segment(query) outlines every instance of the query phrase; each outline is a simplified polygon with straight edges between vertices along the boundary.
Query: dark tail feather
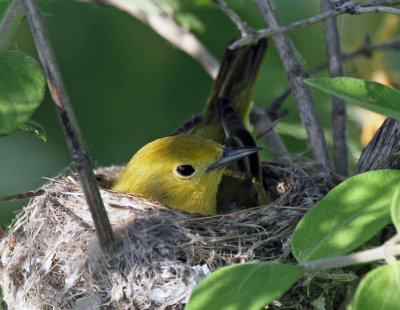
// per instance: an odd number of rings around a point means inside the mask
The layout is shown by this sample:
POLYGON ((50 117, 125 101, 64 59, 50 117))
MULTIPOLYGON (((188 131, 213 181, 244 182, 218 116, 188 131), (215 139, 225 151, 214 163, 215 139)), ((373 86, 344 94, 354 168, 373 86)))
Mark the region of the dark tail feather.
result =
MULTIPOLYGON (((253 137, 245 127, 239 116, 234 104, 228 97, 223 97, 218 99, 216 104, 223 126, 227 138, 225 144, 227 146, 233 147, 252 146, 256 147, 257 145, 255 140, 253 137)), ((250 155, 238 161, 238 166, 240 171, 252 179, 257 193, 259 205, 268 203, 268 196, 263 186, 261 156, 259 152, 250 155)))

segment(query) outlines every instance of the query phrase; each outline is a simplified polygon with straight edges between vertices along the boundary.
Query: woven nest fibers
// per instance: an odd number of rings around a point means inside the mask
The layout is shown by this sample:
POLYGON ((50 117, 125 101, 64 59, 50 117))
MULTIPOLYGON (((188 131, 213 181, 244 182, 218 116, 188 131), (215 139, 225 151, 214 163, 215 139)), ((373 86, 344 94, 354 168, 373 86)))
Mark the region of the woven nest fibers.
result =
MULTIPOLYGON (((3 298, 9 309, 182 309, 196 286, 206 275, 223 266, 257 260, 283 261, 289 252, 288 241, 298 221, 311 206, 324 195, 331 186, 323 175, 311 177, 302 170, 301 176, 286 173, 282 169, 281 174, 291 181, 286 184, 276 181, 274 186, 277 199, 272 205, 245 210, 229 214, 205 217, 170 209, 159 204, 139 197, 101 189, 101 194, 118 243, 115 251, 107 257, 98 242, 90 213, 76 175, 69 170, 53 179, 43 186, 44 194, 33 199, 19 214, 5 236, 0 241, 0 282, 3 292, 3 298)), ((117 174, 121 167, 111 167, 97 170, 98 175, 106 176, 117 174)))

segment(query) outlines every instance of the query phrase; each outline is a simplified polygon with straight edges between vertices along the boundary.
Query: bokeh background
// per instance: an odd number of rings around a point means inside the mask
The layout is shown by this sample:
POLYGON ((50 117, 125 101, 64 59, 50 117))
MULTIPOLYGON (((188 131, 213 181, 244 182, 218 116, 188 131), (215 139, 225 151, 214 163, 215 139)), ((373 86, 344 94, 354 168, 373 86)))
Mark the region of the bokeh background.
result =
MULTIPOLYGON (((52 2, 43 8, 45 20, 69 95, 89 149, 95 167, 126 163, 141 146, 157 138, 167 135, 195 114, 201 112, 211 88, 212 80, 197 62, 160 37, 147 26, 126 13, 115 8, 74 1, 58 1, 52 2)), ((44 126, 49 140, 47 144, 29 134, 20 131, 0 139, 0 196, 36 189, 39 186, 71 164, 71 160, 64 135, 52 100, 47 92, 45 100, 32 118, 44 126)), ((227 42, 240 35, 234 24, 213 4, 205 0, 187 1, 175 0, 180 10, 186 14, 192 14, 200 21, 202 30, 196 30, 195 34, 216 57, 220 59, 227 42)), ((366 35, 371 37, 372 42, 379 42, 398 36, 399 16, 369 14, 360 16, 340 16, 338 22, 343 52, 349 52, 362 45, 366 35)), ((399 88, 400 59, 395 51, 375 53, 371 58, 360 57, 345 65, 346 75, 368 79, 376 79, 399 88)), ((255 104, 260 108, 268 106, 289 84, 271 39, 269 49, 255 96, 255 104)), ((294 43, 305 70, 326 60, 323 25, 318 24, 293 31, 289 34, 294 43)), ((306 138, 292 97, 288 97, 283 106, 289 113, 277 128, 291 152, 309 154, 306 138)), ((363 147, 361 141, 362 126, 372 130, 382 121, 379 117, 371 117, 349 105, 349 139, 351 168, 355 164, 363 147)), ((281 21, 285 24, 315 15, 320 12, 319 0, 274 0, 281 21)), ((252 2, 248 0, 227 1, 252 26, 257 29, 265 28, 252 2)), ((27 22, 23 21, 11 49, 25 52, 38 59, 27 22)), ((331 143, 329 97, 314 90, 315 102, 325 129, 327 141, 331 143)), ((0 203, 0 225, 4 228, 15 214, 28 200, 0 203)), ((326 70, 316 76, 328 76, 326 70)), ((268 151, 263 155, 268 159, 268 151)))

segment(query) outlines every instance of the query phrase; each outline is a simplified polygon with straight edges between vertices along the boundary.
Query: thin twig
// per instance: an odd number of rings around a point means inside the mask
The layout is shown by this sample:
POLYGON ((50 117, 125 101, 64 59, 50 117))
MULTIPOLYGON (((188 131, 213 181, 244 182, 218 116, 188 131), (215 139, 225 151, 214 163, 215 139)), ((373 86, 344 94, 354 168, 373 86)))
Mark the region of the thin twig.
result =
POLYGON ((110 250, 114 240, 112 229, 102 201, 96 179, 93 172, 89 154, 78 124, 59 70, 52 47, 48 38, 47 30, 44 26, 43 21, 35 0, 22 0, 39 56, 46 75, 48 86, 62 122, 72 157, 74 161, 86 199, 88 205, 92 216, 100 243, 105 250, 110 250))
MULTIPOLYGON (((367 37, 362 46, 349 53, 342 54, 342 60, 346 62, 355 58, 355 57, 362 56, 370 57, 374 51, 386 49, 389 50, 400 51, 400 37, 395 38, 384 42, 371 45, 369 38, 367 37)), ((266 110, 267 114, 273 114, 281 108, 282 104, 291 93, 290 87, 287 87, 280 95, 271 102, 266 110)), ((311 76, 315 73, 321 71, 329 67, 329 62, 325 61, 315 66, 309 70, 305 73, 305 77, 311 76)))
POLYGON ((276 160, 282 163, 291 165, 292 163, 290 158, 289 153, 285 145, 282 140, 273 128, 273 125, 270 118, 263 110, 252 107, 250 118, 252 124, 254 124, 255 128, 259 133, 263 133, 267 130, 271 130, 267 134, 263 135, 269 147, 269 150, 272 154, 276 160))
POLYGON ((389 261, 391 257, 400 255, 400 244, 389 246, 385 245, 372 249, 349 255, 335 258, 325 259, 313 261, 301 264, 303 266, 311 270, 323 270, 342 267, 351 265, 360 264, 371 262, 384 259, 389 261))
POLYGON ((365 8, 357 7, 354 12, 356 12, 353 14, 375 13, 388 13, 398 15, 400 15, 400 9, 393 8, 389 7, 381 6, 375 6, 377 7, 373 7, 365 8))
POLYGON ((30 191, 16 194, 12 195, 4 196, 0 197, 0 202, 3 201, 11 201, 20 199, 29 198, 42 195, 46 192, 42 189, 39 189, 35 191, 30 191))
MULTIPOLYGON (((272 116, 278 113, 277 112, 281 107, 283 103, 290 94, 291 93, 291 89, 289 85, 279 96, 272 101, 271 102, 265 110, 266 113, 271 116, 272 116)), ((305 74, 305 76, 307 76, 307 72, 303 74, 305 74)))
POLYGON ((247 22, 242 19, 236 12, 232 10, 224 0, 212 0, 213 2, 217 4, 224 13, 230 18, 233 23, 235 23, 242 35, 242 37, 247 36, 252 36, 255 32, 255 30, 249 26, 247 22))
POLYGON ((22 5, 21 0, 14 0, 12 4, 9 7, 4 16, 0 25, 0 49, 5 50, 10 43, 13 37, 24 14, 22 5))
POLYGON ((352 59, 355 57, 362 55, 367 56, 371 56, 371 53, 377 51, 375 50, 380 50, 384 49, 391 50, 400 51, 400 37, 397 37, 393 39, 384 42, 378 43, 371 45, 369 38, 367 37, 364 41, 363 45, 354 51, 343 55, 343 60, 347 61, 352 59))
MULTIPOLYGON (((329 170, 331 167, 328 150, 323 131, 323 129, 317 114, 310 91, 306 84, 303 82, 304 74, 292 43, 286 34, 280 33, 272 36, 283 64, 291 86, 292 92, 295 97, 297 106, 299 111, 300 117, 306 130, 310 146, 315 160, 325 169, 329 170)), ((267 26, 274 29, 279 27, 280 23, 278 19, 274 8, 270 0, 253 0, 267 26)))
MULTIPOLYGON (((265 129, 259 132, 255 139, 259 139, 266 136, 268 134, 273 130, 275 126, 279 124, 282 120, 282 118, 278 118, 273 121, 269 120, 270 122, 271 123, 267 125, 269 126, 265 126, 265 129)), ((258 111, 260 111, 259 109, 258 111)))
POLYGON ((382 0, 380 1, 375 0, 371 1, 362 2, 354 1, 348 1, 342 5, 336 8, 312 17, 283 26, 275 27, 271 27, 268 29, 259 30, 232 43, 229 48, 234 49, 240 46, 250 44, 260 39, 289 31, 318 23, 327 19, 344 14, 348 14, 352 15, 356 14, 373 13, 383 12, 400 15, 400 9, 385 7, 388 5, 393 5, 400 4, 400 0, 382 0))
MULTIPOLYGON (((348 151, 347 142, 346 119, 346 109, 345 102, 343 99, 333 96, 332 99, 332 110, 331 114, 332 120, 333 144, 333 155, 335 171, 344 176, 348 176, 348 151)), ((330 74, 331 77, 338 77, 344 75, 343 70, 342 54, 341 54, 339 34, 336 22, 336 17, 333 17, 324 21, 325 31, 326 45, 330 74)), ((334 7, 330 0, 321 0, 321 6, 323 11, 328 11, 334 9, 334 7)))

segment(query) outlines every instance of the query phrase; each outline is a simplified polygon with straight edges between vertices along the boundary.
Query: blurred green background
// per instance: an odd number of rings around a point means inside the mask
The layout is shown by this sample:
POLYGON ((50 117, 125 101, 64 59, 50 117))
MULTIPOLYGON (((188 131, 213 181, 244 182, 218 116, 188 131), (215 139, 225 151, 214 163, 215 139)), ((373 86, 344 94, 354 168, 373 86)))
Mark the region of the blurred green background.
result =
MULTIPOLYGON (((126 13, 114 8, 73 1, 54 1, 42 9, 51 39, 71 101, 85 138, 95 167, 126 163, 141 146, 157 138, 167 135, 195 114, 201 112, 211 88, 212 80, 197 62, 161 38, 148 27, 126 13)), ((0 196, 12 194, 35 189, 72 163, 53 102, 47 92, 44 102, 31 118, 44 126, 48 136, 47 144, 29 134, 20 131, 0 139, 0 196)), ((204 0, 191 1, 179 1, 181 11, 195 15, 202 23, 203 31, 194 33, 219 60, 227 43, 233 37, 239 37, 239 31, 215 5, 204 0)), ((374 41, 382 41, 398 34, 398 21, 383 15, 370 14, 361 16, 340 16, 338 22, 343 51, 350 51, 360 46, 368 33, 374 41)), ((271 39, 269 49, 255 96, 255 104, 259 107, 265 107, 287 87, 287 80, 279 58, 271 39)), ((326 59, 323 26, 319 24, 289 32, 303 65, 306 70, 326 59)), ((397 85, 400 63, 395 52, 387 52, 368 59, 357 59, 346 65, 346 75, 371 79, 371 75, 379 70, 387 73, 393 84, 397 85)), ((290 111, 278 128, 290 151, 308 154, 308 149, 293 98, 285 101, 283 108, 290 111)), ((280 0, 274 2, 282 23, 286 24, 318 14, 320 10, 319 0, 280 0)), ((349 106, 349 139, 352 168, 362 148, 359 138, 361 123, 358 111, 349 106)), ((236 11, 256 29, 265 28, 251 0, 228 1, 236 11)), ((38 59, 26 19, 21 25, 11 49, 25 52, 38 59)), ((313 90, 316 104, 326 131, 326 138, 330 141, 330 118, 329 97, 313 90)), ((9 223, 17 209, 26 204, 28 200, 0 203, 0 225, 4 226, 9 223)), ((317 76, 327 76, 327 72, 322 72, 317 76)))

